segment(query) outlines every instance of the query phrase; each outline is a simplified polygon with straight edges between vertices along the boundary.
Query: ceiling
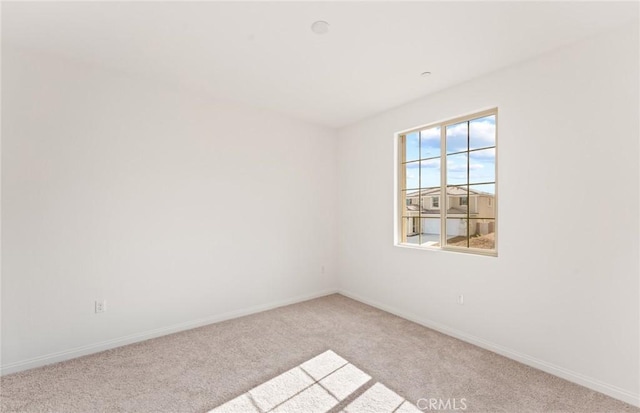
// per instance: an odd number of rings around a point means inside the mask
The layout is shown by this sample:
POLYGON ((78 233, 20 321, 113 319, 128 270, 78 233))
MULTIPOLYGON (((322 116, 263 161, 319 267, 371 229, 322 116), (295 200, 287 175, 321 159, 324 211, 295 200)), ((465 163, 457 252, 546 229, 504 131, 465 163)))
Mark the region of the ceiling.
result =
POLYGON ((341 127, 431 93, 638 19, 638 2, 353 2, 262 2, 2 2, 2 43, 7 45, 52 53, 207 93, 215 98, 275 110, 292 116, 332 127, 341 127), (309 28, 315 20, 324 20, 330 23, 329 34, 315 35, 309 28), (419 76, 423 71, 432 71, 431 76, 419 76))

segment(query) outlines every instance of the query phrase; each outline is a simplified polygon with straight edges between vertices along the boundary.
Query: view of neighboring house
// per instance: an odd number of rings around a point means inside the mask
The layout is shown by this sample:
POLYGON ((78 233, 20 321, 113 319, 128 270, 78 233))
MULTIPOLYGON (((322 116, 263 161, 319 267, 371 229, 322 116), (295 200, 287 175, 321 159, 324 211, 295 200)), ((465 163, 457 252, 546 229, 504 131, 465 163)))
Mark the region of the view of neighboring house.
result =
MULTIPOLYGON (((447 187, 446 212, 447 221, 446 228, 447 239, 467 236, 467 219, 468 221, 468 234, 472 237, 493 233, 495 229, 495 194, 473 190, 468 190, 462 186, 447 187)), ((437 244, 440 240, 440 217, 444 205, 441 201, 440 187, 410 192, 405 196, 406 202, 407 232, 407 237, 411 238, 422 234, 422 243, 437 244)), ((407 242, 413 242, 409 238, 407 242)))

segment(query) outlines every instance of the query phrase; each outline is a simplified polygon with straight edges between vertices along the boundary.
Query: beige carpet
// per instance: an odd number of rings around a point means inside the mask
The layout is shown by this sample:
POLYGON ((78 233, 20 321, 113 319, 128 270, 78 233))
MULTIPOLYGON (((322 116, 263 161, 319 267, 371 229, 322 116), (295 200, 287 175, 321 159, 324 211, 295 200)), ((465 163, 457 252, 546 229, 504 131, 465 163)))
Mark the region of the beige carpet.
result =
MULTIPOLYGON (((327 351, 262 384, 210 411, 209 413, 323 413, 340 410, 341 413, 421 413, 418 408, 379 382, 373 383, 370 376, 331 350, 327 351), (368 384, 366 391, 359 391, 368 384)), ((428 405, 425 399, 421 404, 428 405)))
POLYGON ((135 344, 69 361, 3 377, 0 382, 0 406, 2 412, 207 412, 235 398, 328 350, 332 350, 373 379, 329 412, 338 411, 378 383, 415 405, 419 399, 465 399, 466 412, 607 412, 640 412, 637 408, 405 320, 339 295, 326 297, 135 344))
MULTIPOLYGON (((381 383, 373 383, 370 376, 331 350, 327 351, 287 371, 210 411, 210 413, 325 413, 341 409, 339 413, 421 413, 418 408, 381 383), (368 384, 366 391, 359 391, 368 384)), ((424 398, 419 405, 430 406, 424 398)))

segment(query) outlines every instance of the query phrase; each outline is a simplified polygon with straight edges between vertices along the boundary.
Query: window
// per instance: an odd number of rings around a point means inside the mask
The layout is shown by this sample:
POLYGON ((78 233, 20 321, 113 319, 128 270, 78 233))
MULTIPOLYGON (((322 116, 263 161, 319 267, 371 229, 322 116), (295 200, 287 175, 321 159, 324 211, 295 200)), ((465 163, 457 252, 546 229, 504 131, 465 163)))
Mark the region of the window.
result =
POLYGON ((438 249, 496 255, 496 183, 496 142, 497 108, 472 115, 437 123, 398 134, 398 201, 399 209, 397 219, 397 244, 430 249, 438 249), (414 199, 414 205, 409 209, 408 199, 414 199), (444 204, 440 209, 441 198, 444 204))

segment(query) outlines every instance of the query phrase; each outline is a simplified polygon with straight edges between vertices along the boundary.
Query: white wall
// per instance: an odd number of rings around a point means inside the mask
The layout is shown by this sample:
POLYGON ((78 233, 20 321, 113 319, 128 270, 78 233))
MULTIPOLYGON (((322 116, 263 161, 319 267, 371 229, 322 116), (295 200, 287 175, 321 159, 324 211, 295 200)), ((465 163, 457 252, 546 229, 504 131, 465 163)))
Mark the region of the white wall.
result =
POLYGON ((638 25, 609 33, 461 85, 363 121, 341 131, 339 145, 340 167, 340 237, 339 260, 341 291, 427 324, 633 403, 639 404, 639 182, 638 25), (393 247, 394 167, 394 132, 488 108, 499 107, 498 145, 499 225, 499 258, 393 247), (455 304, 458 293, 465 295, 465 305, 455 304))
POLYGON ((265 111, 214 102, 180 90, 50 56, 15 51, 4 47, 2 63, 2 146, 2 366, 5 373, 148 337, 188 326, 325 293, 336 289, 337 142, 335 132, 265 111), (108 312, 94 315, 94 299, 107 299, 108 312))

